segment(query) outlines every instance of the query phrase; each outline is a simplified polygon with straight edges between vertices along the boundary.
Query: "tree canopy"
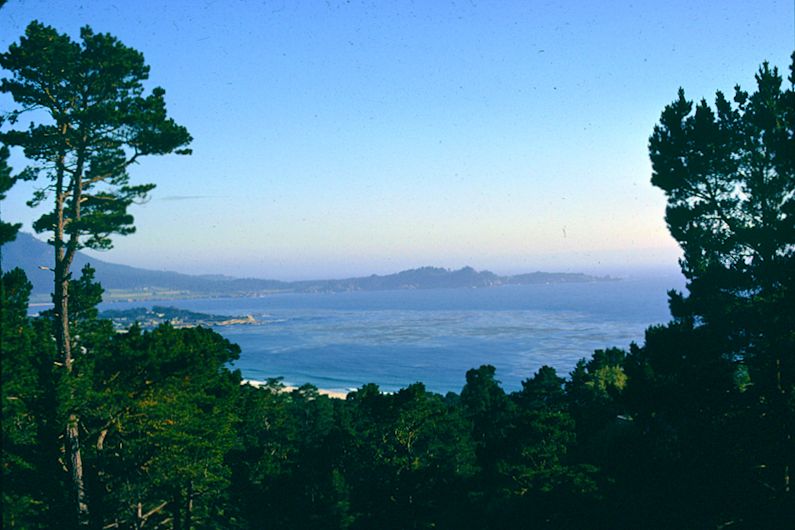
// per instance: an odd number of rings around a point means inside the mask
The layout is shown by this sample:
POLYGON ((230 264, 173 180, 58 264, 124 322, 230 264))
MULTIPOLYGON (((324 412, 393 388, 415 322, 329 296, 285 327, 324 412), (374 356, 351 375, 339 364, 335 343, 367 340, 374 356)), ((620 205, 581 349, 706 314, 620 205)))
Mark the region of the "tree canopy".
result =
MULTIPOLYGON (((14 179, 12 176, 12 170, 8 162, 10 154, 8 147, 4 145, 0 145, 0 202, 6 198, 6 192, 14 185, 14 179)), ((0 246, 15 239, 17 233, 22 224, 19 223, 11 223, 2 220, 0 216, 0 246)), ((2 264, 0 261, 0 268, 2 268, 2 264)))
POLYGON ((13 126, 25 112, 44 111, 45 118, 32 122, 27 128, 6 130, 0 137, 5 144, 22 148, 31 165, 26 168, 22 178, 32 179, 43 178, 51 182, 34 195, 30 203, 35 206, 54 194, 54 208, 35 223, 36 231, 55 233, 56 240, 69 238, 68 254, 83 245, 92 248, 107 248, 111 245, 110 234, 128 234, 134 231, 133 220, 127 209, 134 201, 143 199, 154 186, 150 184, 131 185, 127 169, 143 156, 172 153, 187 154, 191 138, 186 129, 167 116, 163 88, 156 87, 147 96, 143 85, 150 73, 141 53, 126 46, 109 34, 96 33, 89 27, 82 28, 78 42, 48 26, 33 21, 27 28, 23 37, 0 56, 0 64, 10 75, 2 80, 0 91, 11 95, 18 107, 6 116, 13 126))
MULTIPOLYGON (((133 218, 127 209, 134 201, 144 199, 154 184, 131 184, 128 168, 143 156, 173 153, 187 154, 191 138, 186 129, 167 116, 163 89, 158 87, 145 96, 144 82, 150 72, 140 52, 126 46, 109 34, 96 33, 89 27, 81 28, 79 43, 50 27, 34 21, 27 27, 24 35, 0 56, 0 66, 9 74, 0 81, 0 92, 9 94, 18 106, 1 118, 12 126, 0 132, 0 141, 4 144, 0 162, 4 165, 8 146, 21 148, 30 164, 16 178, 26 180, 43 180, 47 183, 35 191, 28 205, 35 206, 51 200, 52 208, 33 223, 34 230, 52 234, 50 241, 54 247, 53 291, 55 336, 59 354, 67 374, 72 374, 76 337, 69 328, 74 316, 69 310, 69 291, 72 261, 78 249, 85 247, 100 249, 111 248, 111 234, 129 234, 134 231, 133 218), (32 113, 34 119, 27 128, 14 128, 23 114, 32 113)), ((83 474, 79 417, 73 410, 68 419, 65 439, 79 521, 85 526, 89 523, 89 510, 83 474)), ((0 180, 0 194, 7 185, 7 177, 0 180)), ((74 389, 70 389, 67 402, 74 403, 74 389)), ((7 171, 0 166, 0 178, 7 171)), ((4 224, 0 229, 10 231, 4 224)))
POLYGON ((694 106, 681 89, 677 99, 665 108, 648 144, 653 167, 652 183, 664 191, 668 202, 666 218, 671 233, 683 249, 682 270, 687 280, 688 294, 672 292, 670 302, 673 323, 648 330, 644 347, 633 349, 626 366, 632 407, 649 429, 669 429, 665 438, 681 451, 686 444, 691 454, 679 453, 667 471, 679 470, 682 495, 677 502, 685 501, 704 524, 746 524, 772 528, 795 521, 791 477, 795 457, 795 215, 795 53, 786 89, 777 68, 764 63, 755 76, 756 90, 750 93, 737 86, 731 101, 719 91, 712 107, 704 99, 694 106), (702 483, 721 476, 720 495, 703 493, 702 483), (740 491, 746 492, 742 500, 728 501, 740 491))

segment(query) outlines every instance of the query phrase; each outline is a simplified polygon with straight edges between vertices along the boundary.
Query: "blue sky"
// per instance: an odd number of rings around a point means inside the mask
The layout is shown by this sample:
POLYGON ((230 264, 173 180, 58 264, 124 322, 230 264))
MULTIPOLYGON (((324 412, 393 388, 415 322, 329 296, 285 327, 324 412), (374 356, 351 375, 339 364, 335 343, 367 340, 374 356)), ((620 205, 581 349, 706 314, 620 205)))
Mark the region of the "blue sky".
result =
MULTIPOLYGON (((388 2, 98 1, 10 0, 0 12, 0 48, 6 49, 34 18, 74 36, 86 24, 142 51, 151 67, 151 86, 164 86, 171 115, 192 132, 194 155, 146 159, 131 172, 136 181, 158 183, 149 203, 134 208, 138 233, 122 238, 101 258, 132 265, 197 273, 218 273, 288 279, 392 272, 422 265, 487 268, 499 272, 546 270, 610 271, 635 266, 676 267, 677 247, 664 228, 664 195, 651 186, 646 141, 661 112, 682 85, 690 98, 712 97, 716 88, 729 92, 736 83, 752 89, 754 72, 765 58, 785 71, 795 43, 793 1, 633 2, 388 2)), ((24 206, 32 187, 19 184, 3 205, 3 218, 30 223, 36 213, 24 206)))

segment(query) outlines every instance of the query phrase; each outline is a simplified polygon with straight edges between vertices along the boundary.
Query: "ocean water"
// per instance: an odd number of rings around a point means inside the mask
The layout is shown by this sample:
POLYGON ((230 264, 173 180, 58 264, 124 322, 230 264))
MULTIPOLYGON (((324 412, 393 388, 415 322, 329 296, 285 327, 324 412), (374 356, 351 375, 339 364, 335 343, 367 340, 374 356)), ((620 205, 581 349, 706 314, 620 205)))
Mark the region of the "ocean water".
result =
MULTIPOLYGON (((561 375, 566 375, 581 357, 589 357, 594 349, 613 346, 626 347, 633 341, 641 342, 647 326, 668 321, 667 290, 684 287, 681 276, 665 276, 630 278, 609 282, 507 286, 484 289, 454 289, 273 295, 257 298, 197 299, 156 303, 207 313, 254 316, 259 324, 217 327, 217 331, 242 347, 241 357, 234 365, 246 378, 257 380, 281 376, 286 384, 312 383, 320 388, 346 391, 373 381, 385 391, 393 391, 420 380, 433 392, 461 391, 467 370, 487 363, 496 366, 497 377, 508 392, 519 389, 522 382, 544 364, 555 367, 561 375)), ((102 304, 104 308, 121 309, 143 305, 139 302, 102 304)))

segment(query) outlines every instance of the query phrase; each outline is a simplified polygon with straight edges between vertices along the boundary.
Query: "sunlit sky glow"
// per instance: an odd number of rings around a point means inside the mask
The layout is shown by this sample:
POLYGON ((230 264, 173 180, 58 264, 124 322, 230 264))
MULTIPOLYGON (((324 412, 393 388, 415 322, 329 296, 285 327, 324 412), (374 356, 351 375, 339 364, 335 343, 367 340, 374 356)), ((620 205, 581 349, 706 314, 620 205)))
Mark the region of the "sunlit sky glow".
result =
MULTIPOLYGON (((381 2, 99 1, 10 0, 0 11, 0 48, 6 49, 35 18, 75 37, 86 23, 143 52, 151 68, 151 86, 164 86, 171 115, 194 135, 193 156, 145 159, 131 171, 135 181, 158 183, 149 203, 134 208, 138 233, 122 238, 101 259, 150 268, 288 279, 386 273, 423 265, 485 268, 504 273, 549 270, 605 271, 634 266, 675 267, 678 250, 663 224, 664 196, 651 185, 646 141, 664 106, 684 87, 689 98, 712 97, 716 89, 730 91, 736 82, 750 89, 759 64, 766 59, 786 72, 795 42, 793 1, 543 2, 381 2)), ((31 223, 37 213, 24 206, 33 188, 18 184, 3 205, 3 218, 31 223)), ((24 163, 17 152, 11 161, 18 170, 24 163)), ((4 96, 0 108, 8 110, 12 101, 4 96)))

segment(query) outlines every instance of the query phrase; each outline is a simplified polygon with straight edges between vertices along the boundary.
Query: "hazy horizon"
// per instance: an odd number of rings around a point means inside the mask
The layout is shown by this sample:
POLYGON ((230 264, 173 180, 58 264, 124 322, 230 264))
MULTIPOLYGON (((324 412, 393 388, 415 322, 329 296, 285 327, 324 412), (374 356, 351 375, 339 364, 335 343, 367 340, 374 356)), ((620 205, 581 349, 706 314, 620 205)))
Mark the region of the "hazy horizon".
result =
MULTIPOLYGON (((597 260, 595 265, 579 265, 562 261, 560 256, 545 256, 530 262, 525 266, 506 267, 482 265, 478 263, 453 263, 448 260, 437 262, 407 261, 403 263, 387 264, 371 268, 361 265, 341 265, 337 267, 325 264, 321 275, 304 275, 296 274, 279 276, 262 269, 253 268, 247 271, 244 264, 234 264, 234 270, 216 267, 212 269, 192 268, 185 266, 178 266, 173 268, 137 266, 114 258, 111 252, 100 252, 83 249, 82 252, 88 256, 112 264, 132 266, 140 268, 201 276, 220 275, 241 278, 253 278, 286 281, 319 280, 330 280, 369 276, 373 274, 380 275, 394 274, 402 271, 424 267, 438 267, 450 270, 458 270, 465 267, 471 267, 479 271, 487 270, 496 274, 504 276, 536 272, 565 273, 579 273, 602 276, 612 276, 620 278, 643 277, 680 276, 677 262, 662 264, 652 261, 642 264, 623 264, 610 259, 610 255, 606 253, 604 261, 597 260)), ((44 243, 43 239, 36 234, 22 232, 44 243)))
MULTIPOLYGON (((466 265, 503 274, 540 270, 613 274, 618 270, 675 269, 679 250, 664 225, 664 194, 651 186, 646 142, 662 110, 683 86, 689 98, 711 100, 716 89, 730 92, 736 83, 752 89, 754 73, 764 59, 786 71, 795 33, 792 2, 726 2, 693 7, 691 2, 621 2, 610 6, 519 2, 415 5, 406 1, 374 6, 363 2, 113 3, 10 0, 0 12, 0 50, 17 41, 34 18, 76 38, 81 25, 109 33, 142 52, 151 68, 149 87, 164 86, 170 114, 194 136, 193 156, 148 157, 131 170, 133 181, 157 183, 149 203, 133 207, 137 234, 114 238, 115 249, 93 255, 107 261, 158 270, 292 280, 385 274, 426 265, 459 268, 466 265)), ((25 207, 35 184, 19 183, 3 202, 3 219, 23 222, 25 230, 42 211, 25 207)), ((17 172, 25 165, 20 153, 12 153, 11 164, 17 172)), ((0 108, 13 108, 10 97, 3 95, 0 108)))
POLYGON ((98 259, 111 263, 155 270, 161 270, 193 275, 222 275, 240 278, 253 278, 286 281, 341 279, 374 275, 387 275, 428 266, 456 270, 466 267, 471 267, 479 271, 487 270, 499 275, 513 275, 540 271, 545 272, 580 273, 603 276, 607 275, 619 277, 673 275, 679 274, 678 263, 653 263, 626 265, 615 263, 596 263, 596 265, 581 265, 550 262, 540 259, 525 267, 519 266, 500 266, 478 265, 468 262, 442 262, 406 261, 392 266, 388 265, 369 267, 362 265, 347 266, 341 265, 320 264, 320 272, 315 274, 310 273, 280 274, 254 268, 249 269, 236 264, 233 269, 206 269, 199 265, 195 268, 187 267, 169 268, 153 266, 139 266, 105 257, 102 253, 86 252, 98 259))
MULTIPOLYGON (((242 263, 233 263, 227 268, 216 266, 212 268, 205 268, 203 264, 196 264, 192 267, 187 264, 177 264, 177 268, 151 267, 143 266, 139 267, 156 270, 164 270, 194 275, 222 275, 240 278, 255 278, 288 281, 339 279, 377 275, 387 275, 428 266, 456 270, 466 267, 471 267, 479 271, 487 270, 499 275, 513 275, 540 271, 545 272, 580 273, 593 275, 623 277, 679 275, 680 271, 676 259, 668 263, 651 260, 646 262, 627 263, 620 261, 621 254, 615 253, 603 252, 601 257, 582 256, 567 263, 563 256, 539 256, 522 264, 511 265, 491 264, 476 260, 472 262, 452 261, 448 258, 435 262, 409 259, 394 263, 372 264, 328 263, 316 264, 321 272, 316 274, 308 273, 279 274, 268 269, 242 263)), ((113 258, 109 252, 83 251, 88 255, 110 263, 137 266, 113 258)), ((647 255, 654 257, 659 249, 651 249, 647 255)))

